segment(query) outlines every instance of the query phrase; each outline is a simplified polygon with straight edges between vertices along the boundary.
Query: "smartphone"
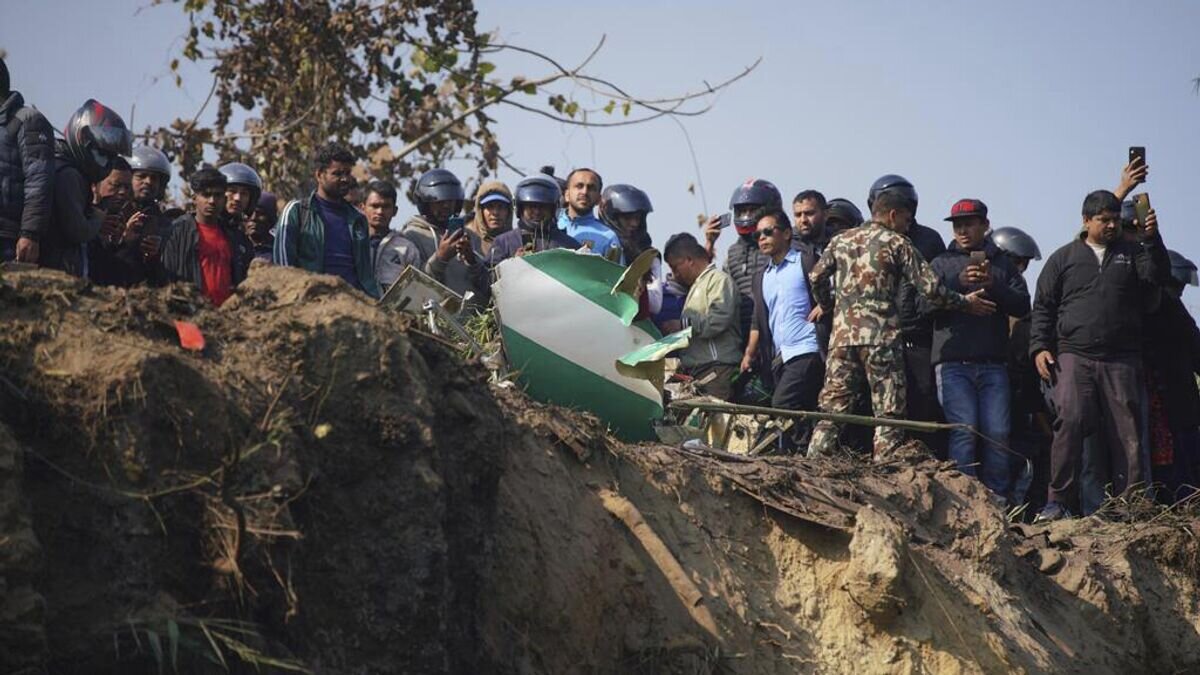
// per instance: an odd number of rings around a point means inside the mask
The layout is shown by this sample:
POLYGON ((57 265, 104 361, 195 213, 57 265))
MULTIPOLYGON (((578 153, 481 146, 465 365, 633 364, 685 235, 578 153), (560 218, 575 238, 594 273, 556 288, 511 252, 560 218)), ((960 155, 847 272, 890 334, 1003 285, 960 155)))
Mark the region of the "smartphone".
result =
POLYGON ((1151 207, 1148 193, 1141 193, 1133 196, 1133 198, 1136 214, 1138 227, 1143 229, 1147 220, 1151 207))
POLYGON ((448 218, 446 231, 448 235, 462 229, 465 222, 464 218, 460 215, 455 215, 448 218))
POLYGON ((731 224, 732 220, 732 213, 726 212, 720 216, 719 224, 719 228, 723 229, 727 227, 731 224))
POLYGON ((1136 161, 1140 161, 1143 166, 1146 162, 1146 150, 1144 146, 1131 146, 1129 149, 1129 163, 1132 164, 1136 161))
POLYGON ((982 266, 987 264, 987 256, 985 251, 972 251, 970 254, 970 263, 974 266, 982 266))

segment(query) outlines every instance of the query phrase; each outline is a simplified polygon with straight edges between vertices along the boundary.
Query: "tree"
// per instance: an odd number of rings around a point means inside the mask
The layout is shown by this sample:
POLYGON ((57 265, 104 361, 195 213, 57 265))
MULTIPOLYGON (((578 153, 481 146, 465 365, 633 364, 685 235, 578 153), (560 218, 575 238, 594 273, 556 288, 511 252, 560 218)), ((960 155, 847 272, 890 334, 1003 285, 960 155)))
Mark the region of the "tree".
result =
MULTIPOLYGON (((589 74, 585 69, 604 44, 604 38, 581 64, 570 68, 533 49, 499 42, 494 35, 478 32, 472 0, 174 0, 189 16, 190 26, 181 57, 194 61, 211 61, 214 80, 207 99, 197 114, 143 134, 168 152, 186 176, 214 151, 219 161, 244 160, 257 167, 272 190, 293 195, 312 173, 307 161, 316 147, 331 140, 346 144, 367 160, 364 167, 371 175, 398 182, 455 157, 476 160, 481 177, 491 174, 504 159, 487 110, 506 104, 559 121, 590 126, 612 126, 645 122, 658 117, 700 115, 712 107, 715 93, 753 71, 757 61, 732 78, 688 93, 652 99, 635 97, 610 81, 589 74), (503 51, 521 53, 539 62, 548 72, 540 77, 501 76, 489 57, 503 51), (568 82, 608 100, 602 108, 586 109, 569 94, 558 93, 553 85, 568 82), (198 122, 213 100, 218 114, 212 128, 198 122), (236 115, 247 116, 243 131, 230 131, 236 115)), ((178 85, 182 82, 177 58, 170 63, 178 85)))

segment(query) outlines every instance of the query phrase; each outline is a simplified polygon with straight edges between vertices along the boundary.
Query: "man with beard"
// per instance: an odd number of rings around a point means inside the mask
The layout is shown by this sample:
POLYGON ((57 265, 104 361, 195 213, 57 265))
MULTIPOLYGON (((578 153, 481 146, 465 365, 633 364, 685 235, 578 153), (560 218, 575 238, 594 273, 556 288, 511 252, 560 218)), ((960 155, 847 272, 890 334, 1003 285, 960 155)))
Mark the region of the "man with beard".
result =
POLYGON ((594 215, 595 208, 600 201, 603 184, 602 179, 596 171, 588 168, 579 168, 572 171, 567 177, 565 192, 565 207, 559 216, 558 225, 566 234, 579 242, 580 246, 616 262, 621 261, 621 248, 618 234, 594 215))
MULTIPOLYGON (((813 269, 823 253, 831 237, 827 225, 828 205, 823 194, 818 191, 810 189, 799 192, 793 200, 794 234, 793 247, 800 253, 805 271, 813 269)), ((827 353, 829 337, 832 329, 832 314, 821 316, 816 325, 816 334, 821 354, 827 353)))
POLYGON ((352 286, 375 298, 380 296, 371 253, 369 228, 365 216, 346 201, 346 195, 354 185, 353 170, 355 158, 347 149, 335 144, 328 144, 319 150, 314 162, 316 189, 305 201, 294 200, 285 207, 275 231, 274 264, 298 267, 313 272, 339 276, 352 286))

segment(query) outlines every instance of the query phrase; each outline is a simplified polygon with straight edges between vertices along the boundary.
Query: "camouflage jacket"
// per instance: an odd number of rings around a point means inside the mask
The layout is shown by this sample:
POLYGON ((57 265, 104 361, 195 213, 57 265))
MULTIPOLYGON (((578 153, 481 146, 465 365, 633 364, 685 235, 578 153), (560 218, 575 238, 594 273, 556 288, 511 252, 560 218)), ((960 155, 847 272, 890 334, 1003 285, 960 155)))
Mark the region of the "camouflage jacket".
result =
POLYGON ((810 273, 810 280, 818 302, 825 312, 835 312, 829 348, 870 345, 897 345, 901 335, 901 325, 896 301, 899 285, 906 280, 937 308, 958 309, 967 305, 964 296, 941 285, 927 263, 907 238, 875 222, 868 222, 862 226, 841 232, 830 241, 819 261, 810 273))

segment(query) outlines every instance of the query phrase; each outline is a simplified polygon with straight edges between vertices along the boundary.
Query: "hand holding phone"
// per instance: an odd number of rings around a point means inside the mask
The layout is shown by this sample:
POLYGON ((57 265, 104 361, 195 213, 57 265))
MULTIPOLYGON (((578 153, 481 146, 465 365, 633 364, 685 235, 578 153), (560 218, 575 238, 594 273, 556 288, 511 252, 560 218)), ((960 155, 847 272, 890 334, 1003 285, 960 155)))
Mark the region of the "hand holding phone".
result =
POLYGON ((1131 146, 1129 149, 1129 164, 1139 164, 1144 166, 1146 163, 1146 148, 1143 146, 1131 146))
POLYGON ((1133 196, 1133 200, 1136 214, 1136 221, 1139 228, 1145 228, 1151 209, 1150 201, 1148 193, 1141 193, 1133 196))

